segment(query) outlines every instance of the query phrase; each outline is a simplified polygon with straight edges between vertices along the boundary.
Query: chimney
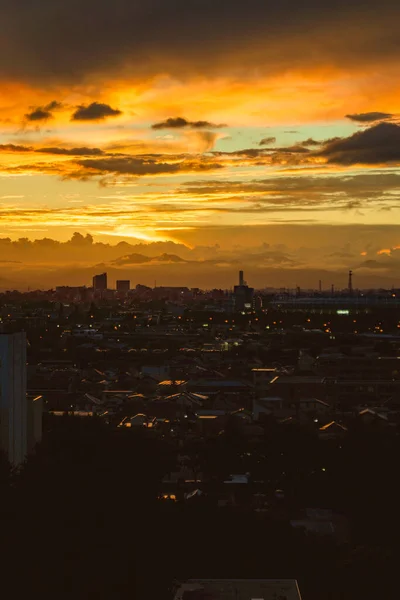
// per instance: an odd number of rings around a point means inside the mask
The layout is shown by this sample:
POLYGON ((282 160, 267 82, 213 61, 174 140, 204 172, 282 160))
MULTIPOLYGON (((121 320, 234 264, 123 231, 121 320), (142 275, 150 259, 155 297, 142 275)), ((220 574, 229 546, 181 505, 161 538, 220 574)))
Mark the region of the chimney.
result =
POLYGON ((348 288, 349 294, 352 294, 353 292, 353 287, 352 278, 353 274, 352 270, 349 271, 348 284, 348 288))

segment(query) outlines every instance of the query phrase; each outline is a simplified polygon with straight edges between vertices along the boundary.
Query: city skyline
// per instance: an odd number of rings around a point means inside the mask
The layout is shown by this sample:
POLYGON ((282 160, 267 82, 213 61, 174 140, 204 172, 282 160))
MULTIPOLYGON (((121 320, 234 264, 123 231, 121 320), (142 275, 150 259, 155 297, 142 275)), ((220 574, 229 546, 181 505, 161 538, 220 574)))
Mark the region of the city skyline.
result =
POLYGON ((358 228, 358 239, 346 243, 348 232, 347 226, 334 227, 336 245, 327 240, 332 225, 315 232, 314 226, 286 225, 291 234, 287 244, 281 243, 284 227, 276 225, 270 228, 270 244, 254 238, 253 245, 240 244, 244 237, 238 227, 228 245, 193 246, 171 241, 160 242, 128 241, 103 242, 88 234, 74 233, 70 239, 64 242, 47 238, 32 240, 25 238, 13 241, 9 238, 0 238, 0 253, 2 268, 0 276, 0 290, 15 289, 48 289, 64 285, 90 285, 95 274, 106 272, 110 275, 110 281, 129 280, 135 285, 139 283, 153 287, 155 280, 160 285, 199 287, 206 289, 218 287, 230 288, 236 280, 238 270, 245 270, 252 285, 258 288, 293 288, 298 287, 318 289, 320 279, 325 290, 333 285, 338 289, 346 289, 348 270, 353 271, 357 287, 362 289, 399 287, 400 248, 394 244, 383 247, 384 243, 396 239, 398 225, 388 226, 381 238, 372 235, 373 229, 363 225, 358 228))

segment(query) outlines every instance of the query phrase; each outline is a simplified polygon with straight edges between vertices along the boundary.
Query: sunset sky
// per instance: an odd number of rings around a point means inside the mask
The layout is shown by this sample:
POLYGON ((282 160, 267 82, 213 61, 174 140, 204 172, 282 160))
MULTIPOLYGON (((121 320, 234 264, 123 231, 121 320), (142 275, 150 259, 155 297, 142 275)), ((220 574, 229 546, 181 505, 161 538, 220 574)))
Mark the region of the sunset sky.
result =
MULTIPOLYGON (((400 265, 400 41, 400 3, 394 0, 347 2, 243 0, 112 0, 3 0, 0 27, 0 238, 48 239, 66 243, 76 232, 113 247, 124 239, 131 246, 104 254, 100 246, 87 253, 73 252, 71 242, 60 253, 36 252, 38 245, 0 243, 0 258, 4 266, 0 287, 27 285, 30 278, 38 285, 59 285, 63 275, 72 283, 71 267, 84 262, 79 282, 88 283, 90 269, 98 265, 118 269, 109 262, 132 252, 155 257, 166 252, 197 263, 198 279, 191 268, 188 283, 205 285, 210 274, 201 261, 213 259, 213 286, 229 280, 239 261, 248 266, 257 285, 312 285, 321 269, 339 286, 348 268, 358 269, 360 285, 396 284, 400 265)), ((126 274, 147 284, 156 275, 184 285, 185 268, 179 278, 166 258, 156 273, 143 265, 139 275, 133 259, 126 274)))

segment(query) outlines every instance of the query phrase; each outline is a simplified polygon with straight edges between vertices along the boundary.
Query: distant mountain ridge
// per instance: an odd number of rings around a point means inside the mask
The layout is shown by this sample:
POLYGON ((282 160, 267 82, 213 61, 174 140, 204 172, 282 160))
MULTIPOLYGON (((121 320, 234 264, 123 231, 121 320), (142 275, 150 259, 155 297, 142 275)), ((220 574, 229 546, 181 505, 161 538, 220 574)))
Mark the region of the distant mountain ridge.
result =
POLYGON ((172 254, 164 253, 159 256, 151 257, 136 253, 126 255, 112 261, 110 264, 114 266, 124 266, 137 264, 154 263, 173 263, 188 262, 181 258, 180 256, 172 254))

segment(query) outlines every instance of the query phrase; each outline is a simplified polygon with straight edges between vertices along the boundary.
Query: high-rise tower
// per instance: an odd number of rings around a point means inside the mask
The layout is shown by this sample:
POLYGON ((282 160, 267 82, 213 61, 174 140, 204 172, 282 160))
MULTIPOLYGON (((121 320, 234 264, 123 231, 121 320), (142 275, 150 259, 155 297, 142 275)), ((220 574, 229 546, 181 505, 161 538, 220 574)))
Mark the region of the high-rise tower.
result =
POLYGON ((117 292, 124 293, 126 293, 130 291, 130 280, 117 280, 116 283, 116 288, 117 292))
POLYGON ((107 273, 101 273, 103 274, 95 275, 93 278, 93 289, 96 291, 106 291, 107 289, 107 273))
POLYGON ((235 310, 240 311, 247 309, 251 309, 253 305, 254 293, 254 289, 248 287, 246 282, 244 279, 244 273, 241 269, 239 272, 239 285, 234 286, 234 292, 233 296, 235 305, 235 310))
POLYGON ((0 334, 0 446, 13 466, 17 466, 23 462, 28 452, 28 409, 26 377, 26 335, 24 332, 0 334))

